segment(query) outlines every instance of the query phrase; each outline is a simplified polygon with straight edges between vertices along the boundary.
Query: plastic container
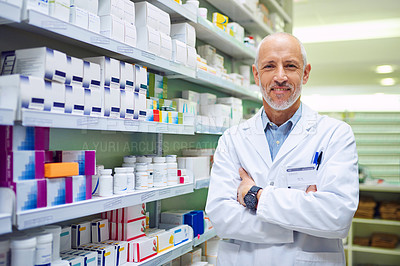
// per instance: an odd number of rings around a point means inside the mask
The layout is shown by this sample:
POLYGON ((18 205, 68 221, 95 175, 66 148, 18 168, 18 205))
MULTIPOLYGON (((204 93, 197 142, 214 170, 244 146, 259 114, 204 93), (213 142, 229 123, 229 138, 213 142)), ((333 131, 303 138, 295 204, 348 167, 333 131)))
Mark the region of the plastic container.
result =
POLYGON ((99 196, 103 197, 108 196, 112 196, 113 194, 113 181, 112 170, 110 169, 104 169, 100 171, 99 186, 99 196))
POLYGON ((166 158, 164 157, 154 157, 153 160, 154 163, 153 164, 154 168, 153 173, 153 181, 154 187, 163 187, 167 186, 167 169, 166 158))
POLYGON ((10 265, 10 244, 10 240, 8 239, 0 239, 0 266, 6 266, 10 265))
POLYGON ((114 175, 113 186, 114 194, 125 194, 127 191, 127 175, 126 168, 120 167, 118 167, 114 169, 114 175))
POLYGON ((135 189, 138 190, 144 190, 148 188, 148 179, 147 164, 145 163, 138 163, 136 164, 135 181, 135 189))
POLYGON ((124 167, 126 171, 127 179, 127 191, 133 191, 135 188, 135 179, 134 168, 132 167, 124 167))
POLYGON ((30 236, 20 236, 22 237, 17 237, 12 239, 10 244, 11 250, 11 266, 34 266, 35 264, 36 237, 30 236))
POLYGON ((154 169, 153 164, 153 159, 152 157, 148 157, 142 156, 143 157, 138 157, 137 161, 139 162, 137 163, 145 163, 147 164, 148 180, 148 186, 149 188, 153 187, 153 173, 154 169))
POLYGON ((169 186, 178 184, 178 177, 177 175, 178 165, 176 161, 176 155, 168 155, 166 156, 167 168, 167 185, 169 186))
POLYGON ((52 246, 52 261, 58 260, 60 257, 60 242, 61 226, 57 225, 45 225, 47 226, 42 226, 41 229, 46 230, 44 231, 50 233, 53 235, 52 246))
POLYGON ((125 156, 124 159, 124 163, 121 165, 124 167, 133 167, 135 169, 136 162, 137 160, 135 156, 125 156))
POLYGON ((104 169, 104 166, 102 165, 97 165, 96 168, 96 174, 92 176, 92 196, 97 196, 99 193, 99 187, 100 171, 104 169))
POLYGON ((37 234, 36 237, 37 244, 36 245, 36 249, 35 264, 36 266, 51 265, 52 257, 52 252, 53 234, 49 232, 42 232, 44 233, 37 234))

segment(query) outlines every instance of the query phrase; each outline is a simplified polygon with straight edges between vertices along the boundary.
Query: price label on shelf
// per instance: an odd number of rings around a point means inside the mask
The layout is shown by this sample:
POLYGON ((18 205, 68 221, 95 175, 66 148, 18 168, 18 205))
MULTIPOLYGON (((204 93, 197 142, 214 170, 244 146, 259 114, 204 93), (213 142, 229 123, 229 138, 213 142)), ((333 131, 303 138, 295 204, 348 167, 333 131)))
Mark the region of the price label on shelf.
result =
POLYGON ((134 51, 134 49, 132 47, 128 46, 118 46, 117 49, 118 52, 122 54, 131 55, 133 55, 134 51))
POLYGON ((167 189, 166 189, 159 191, 159 196, 162 197, 166 197, 172 194, 171 192, 172 192, 171 188, 167 189))
POLYGON ((67 24, 65 22, 52 20, 47 20, 49 21, 42 21, 41 26, 43 28, 50 30, 67 30, 67 24))
POLYGON ((102 36, 92 36, 90 39, 90 43, 93 44, 108 44, 110 43, 110 39, 102 36))
POLYGON ((23 223, 23 227, 22 229, 30 228, 39 226, 53 223, 54 221, 53 216, 49 215, 51 216, 44 216, 42 217, 25 220, 23 223))
POLYGON ((144 202, 145 202, 153 200, 154 197, 155 199, 156 193, 155 191, 151 191, 149 192, 148 192, 142 195, 141 197, 141 201, 144 202))
POLYGON ((143 57, 146 57, 147 59, 154 60, 156 59, 156 56, 153 54, 149 53, 145 51, 141 51, 143 52, 141 53, 143 57))
POLYGON ((122 202, 121 198, 115 198, 117 199, 113 199, 105 203, 103 207, 104 211, 105 211, 117 208, 122 207, 122 202))

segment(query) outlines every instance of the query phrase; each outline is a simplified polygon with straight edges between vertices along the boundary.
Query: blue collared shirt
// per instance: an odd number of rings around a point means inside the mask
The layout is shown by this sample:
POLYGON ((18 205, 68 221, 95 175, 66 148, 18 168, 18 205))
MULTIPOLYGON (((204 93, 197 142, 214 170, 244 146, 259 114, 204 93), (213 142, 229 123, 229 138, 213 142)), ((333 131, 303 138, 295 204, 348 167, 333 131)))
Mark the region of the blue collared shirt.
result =
POLYGON ((294 115, 287 121, 279 127, 270 121, 264 110, 261 115, 262 119, 263 126, 270 150, 271 159, 273 161, 277 154, 280 148, 289 135, 292 130, 295 126, 301 117, 302 111, 302 103, 294 115))

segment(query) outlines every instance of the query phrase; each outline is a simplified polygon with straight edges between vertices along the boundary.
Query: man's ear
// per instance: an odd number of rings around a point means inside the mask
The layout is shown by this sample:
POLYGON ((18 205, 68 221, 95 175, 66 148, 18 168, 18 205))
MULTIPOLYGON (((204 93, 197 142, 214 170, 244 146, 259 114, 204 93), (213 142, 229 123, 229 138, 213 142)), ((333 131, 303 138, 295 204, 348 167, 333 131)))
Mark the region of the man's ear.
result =
POLYGON ((307 64, 304 70, 303 76, 303 80, 302 84, 305 85, 307 82, 308 81, 311 69, 311 65, 309 64, 307 64))
POLYGON ((255 83, 255 84, 259 85, 260 83, 259 74, 255 65, 254 63, 252 66, 253 75, 255 83))

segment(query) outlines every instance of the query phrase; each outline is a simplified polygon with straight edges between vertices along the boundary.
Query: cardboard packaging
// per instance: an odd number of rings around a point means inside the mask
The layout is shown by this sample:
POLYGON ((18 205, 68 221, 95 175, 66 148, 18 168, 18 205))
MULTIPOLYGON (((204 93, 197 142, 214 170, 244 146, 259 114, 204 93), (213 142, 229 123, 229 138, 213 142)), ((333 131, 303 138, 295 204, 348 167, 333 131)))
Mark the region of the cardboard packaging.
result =
POLYGON ((144 217, 145 218, 135 220, 131 222, 127 223, 118 223, 117 232, 118 236, 118 240, 121 240, 128 241, 143 237, 145 234, 146 218, 144 217))
POLYGON ((102 242, 102 244, 104 244, 114 246, 115 250, 115 255, 116 261, 115 265, 117 265, 117 266, 125 264, 128 260, 128 242, 126 241, 120 241, 110 240, 107 240, 102 242))
POLYGON ((142 1, 144 2, 141 2, 135 3, 135 25, 137 28, 150 27, 154 29, 154 30, 158 30, 159 26, 159 8, 156 7, 148 2, 142 1))
POLYGON ((71 5, 70 10, 69 22, 84 29, 88 29, 89 19, 89 15, 88 11, 82 8, 76 6, 72 6, 71 5))
POLYGON ((137 45, 137 34, 136 27, 130 23, 125 21, 124 22, 124 43, 125 43, 133 47, 136 47, 137 45))
POLYGON ((72 248, 77 248, 83 244, 87 244, 91 242, 91 224, 88 220, 87 222, 85 222, 74 224, 71 225, 71 230, 72 240, 71 244, 72 248))
POLYGON ((89 12, 88 15, 88 30, 94 32, 98 34, 100 34, 101 25, 100 18, 96 13, 93 13, 89 12))
POLYGON ((95 63, 100 65, 100 72, 101 82, 100 86, 111 87, 109 88, 119 89, 120 87, 120 64, 119 60, 118 60, 104 56, 100 56, 98 57, 94 57, 84 58, 84 60, 95 63))
POLYGON ((86 176, 80 175, 76 175, 78 176, 67 177, 65 178, 66 186, 66 203, 71 203, 86 200, 87 192, 86 180, 86 176))
POLYGON ((100 16, 105 16, 112 15, 120 19, 120 20, 124 19, 124 9, 123 11, 124 5, 124 1, 122 0, 99 0, 98 3, 98 10, 97 14, 100 16))
POLYGON ((145 236, 138 239, 129 242, 128 251, 129 249, 128 261, 133 262, 141 262, 154 256, 157 255, 157 241, 156 237, 147 237, 145 236))
POLYGON ((97 14, 98 10, 98 0, 70 0, 70 4, 72 8, 74 6, 85 10, 89 12, 97 14))
POLYGON ((120 223, 127 223, 131 222, 145 218, 146 212, 146 207, 145 203, 144 203, 132 206, 119 209, 118 208, 117 217, 117 222, 120 223))
POLYGON ((45 179, 47 183, 46 185, 47 187, 47 206, 54 206, 61 205, 66 203, 66 189, 65 178, 60 177, 60 178, 45 179))
POLYGON ((170 61, 172 60, 172 40, 170 36, 166 34, 160 32, 160 52, 159 56, 166 59, 170 61))
POLYGON ((96 151, 94 150, 72 150, 70 151, 56 151, 56 158, 58 162, 75 162, 79 164, 79 175, 95 175, 96 167, 96 151))
POLYGON ((70 0, 50 0, 49 3, 49 15, 59 19, 66 22, 69 22, 70 10, 70 0))
POLYGON ((160 36, 160 32, 159 32, 155 29, 149 26, 136 26, 137 33, 138 34, 136 35, 141 37, 137 38, 137 47, 142 50, 157 55, 161 54, 160 53, 160 43, 161 41, 160 36))
POLYGON ((188 23, 179 23, 175 24, 171 24, 171 38, 174 39, 178 40, 185 43, 187 45, 192 46, 190 47, 195 47, 196 35, 194 27, 188 23))
POLYGON ((84 96, 85 92, 83 87, 76 85, 65 85, 65 113, 75 114, 82 115, 84 114, 84 96))
POLYGON ((44 110, 47 111, 55 113, 65 113, 65 85, 60 83, 56 82, 45 81, 45 91, 46 89, 45 98, 45 103, 44 110))
POLYGON ((71 226, 66 226, 61 229, 60 238, 60 252, 64 252, 70 250, 71 248, 71 226))
POLYGON ((21 15, 21 20, 24 20, 28 18, 28 12, 29 10, 33 10, 44 14, 49 15, 49 1, 47 0, 32 0, 30 1, 23 1, 21 15))
POLYGON ((12 188, 15 193, 16 205, 15 203, 16 208, 16 212, 45 207, 47 206, 46 195, 47 191, 46 186, 46 179, 40 179, 38 180, 28 180, 16 182, 12 182, 8 183, 8 187, 12 188))
POLYGON ((105 241, 107 241, 109 238, 109 223, 107 219, 98 219, 91 221, 91 242, 94 243, 99 243, 105 241))
POLYGON ((119 18, 114 15, 110 14, 112 15, 108 15, 100 16, 100 34, 101 34, 111 39, 116 40, 122 42, 124 42, 125 38, 125 33, 124 22, 119 18))
POLYGON ((77 86, 82 86, 83 84, 83 70, 84 72, 83 60, 75 57, 67 56, 67 63, 68 69, 66 76, 66 81, 65 83, 69 85, 72 84, 79 85, 77 86))
POLYGON ((187 51, 186 44, 176 39, 173 39, 172 42, 172 61, 173 61, 180 64, 186 65, 187 61, 187 51))

